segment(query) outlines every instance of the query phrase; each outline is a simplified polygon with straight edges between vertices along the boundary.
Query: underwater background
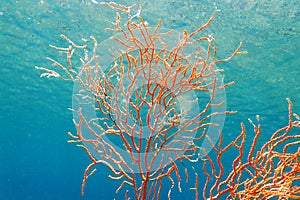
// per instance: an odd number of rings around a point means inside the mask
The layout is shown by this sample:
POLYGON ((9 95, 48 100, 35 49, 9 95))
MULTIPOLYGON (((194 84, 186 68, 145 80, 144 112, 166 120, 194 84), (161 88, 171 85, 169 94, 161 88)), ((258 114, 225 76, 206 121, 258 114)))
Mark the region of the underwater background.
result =
MULTIPOLYGON (((125 199, 114 193, 119 184, 107 178, 108 171, 104 168, 88 179, 85 196, 81 197, 81 183, 84 170, 90 162, 83 150, 71 144, 67 144, 67 131, 76 132, 72 120, 72 113, 68 110, 72 105, 72 83, 52 78, 40 78, 40 72, 35 67, 51 67, 51 63, 45 59, 46 56, 58 59, 60 54, 50 48, 49 44, 64 47, 66 43, 58 36, 64 34, 74 41, 80 43, 82 38, 88 38, 92 35, 100 42, 110 37, 111 33, 103 30, 110 24, 106 20, 115 20, 115 13, 106 7, 97 5, 95 0, 0 0, 0 199, 4 200, 109 199, 125 199)), ((224 69, 225 82, 235 81, 234 85, 226 88, 227 110, 237 110, 237 114, 227 116, 223 130, 228 141, 241 132, 240 123, 244 122, 250 135, 253 129, 248 122, 248 118, 255 120, 255 115, 260 115, 263 132, 260 143, 265 142, 274 131, 286 125, 288 120, 286 97, 290 98, 294 105, 294 112, 300 113, 300 4, 299 0, 187 0, 165 0, 135 1, 114 1, 128 5, 136 3, 144 5, 141 14, 150 26, 156 26, 159 18, 163 20, 162 27, 180 32, 185 29, 191 31, 205 23, 213 11, 215 2, 220 11, 213 22, 202 34, 212 34, 218 47, 218 58, 226 58, 232 53, 241 41, 243 42, 242 50, 247 50, 249 55, 239 55, 229 62, 217 66, 224 69)), ((195 197, 174 193, 172 199, 192 199, 195 197)))

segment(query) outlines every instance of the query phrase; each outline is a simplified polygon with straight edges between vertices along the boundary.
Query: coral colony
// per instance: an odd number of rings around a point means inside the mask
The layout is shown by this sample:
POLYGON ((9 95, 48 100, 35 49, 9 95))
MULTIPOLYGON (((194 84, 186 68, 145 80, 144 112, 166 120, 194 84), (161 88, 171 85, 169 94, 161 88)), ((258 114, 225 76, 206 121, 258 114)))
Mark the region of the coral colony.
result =
POLYGON ((200 33, 209 26, 218 11, 216 8, 206 23, 193 32, 184 31, 180 35, 173 30, 164 32, 160 27, 162 20, 152 29, 140 15, 140 8, 136 14, 132 15, 132 8, 111 2, 104 4, 116 11, 116 19, 108 29, 116 34, 105 42, 99 44, 93 36, 90 41, 84 40, 84 45, 77 45, 64 35, 60 36, 68 43, 67 49, 50 45, 51 47, 67 55, 66 66, 51 58, 46 58, 53 63, 56 69, 35 67, 45 72, 40 76, 74 80, 73 106, 74 122, 77 129, 77 134, 68 133, 71 137, 70 143, 77 143, 86 153, 91 161, 84 174, 82 185, 82 196, 88 179, 95 172, 98 165, 106 166, 111 172, 109 178, 120 182, 116 192, 124 195, 124 199, 159 199, 164 196, 171 200, 173 191, 185 192, 182 188, 182 184, 190 185, 189 192, 193 192, 195 199, 270 199, 275 196, 281 199, 300 199, 299 181, 300 177, 300 133, 295 133, 300 127, 299 116, 292 113, 292 103, 288 98, 289 124, 276 131, 262 147, 257 143, 262 131, 257 115, 257 124, 249 120, 254 129, 254 135, 246 133, 245 126, 241 123, 241 133, 229 143, 223 145, 223 133, 218 129, 211 134, 207 133, 210 128, 220 126, 212 118, 221 115, 233 114, 235 112, 218 109, 225 105, 225 100, 218 94, 233 83, 224 83, 220 74, 223 70, 216 69, 216 63, 227 62, 237 55, 248 53, 241 50, 242 42, 228 59, 216 60, 217 52, 213 36, 199 37, 200 33), (79 58, 82 64, 80 69, 73 66, 73 61, 79 58), (253 137, 251 147, 246 145, 246 136, 253 137), (88 42, 94 43, 90 53, 88 42), (126 15, 126 22, 122 21, 121 15, 126 15), (228 162, 232 158, 231 154, 235 155, 229 167, 228 162), (199 182, 200 178, 206 180, 203 184, 199 182), (203 173, 201 178, 199 172, 203 173))

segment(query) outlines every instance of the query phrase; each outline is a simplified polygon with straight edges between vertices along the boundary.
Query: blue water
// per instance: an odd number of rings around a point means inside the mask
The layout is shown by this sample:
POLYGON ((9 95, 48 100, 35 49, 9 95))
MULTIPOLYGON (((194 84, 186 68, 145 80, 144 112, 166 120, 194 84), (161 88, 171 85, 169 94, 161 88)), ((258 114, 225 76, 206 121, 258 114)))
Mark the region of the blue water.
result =
MULTIPOLYGON (((1 0, 0 5, 0 192, 0 200, 20 200, 105 199, 124 199, 115 195, 116 182, 107 179, 108 171, 103 167, 88 182, 85 196, 81 197, 81 184, 83 171, 90 161, 81 149, 67 143, 67 131, 76 132, 72 120, 72 114, 67 108, 71 107, 72 83, 54 79, 39 78, 40 72, 35 70, 35 66, 50 67, 51 63, 46 61, 45 57, 59 58, 58 54, 49 47, 49 43, 62 47, 64 43, 58 36, 63 33, 76 42, 93 35, 101 42, 111 35, 103 30, 108 24, 107 20, 115 20, 114 13, 87 0, 18 0, 1 0)), ((247 50, 250 54, 238 56, 228 63, 217 66, 225 70, 225 82, 235 81, 235 85, 227 88, 227 110, 237 110, 238 114, 227 117, 223 131, 231 137, 240 132, 240 122, 247 122, 248 117, 255 119, 255 115, 260 114, 264 135, 262 140, 273 131, 287 124, 287 104, 285 98, 289 97, 294 104, 294 111, 300 113, 300 4, 298 0, 234 0, 216 1, 208 0, 203 1, 191 0, 187 1, 154 0, 150 1, 139 1, 143 6, 142 16, 154 27, 160 17, 163 21, 163 27, 178 30, 194 30, 208 19, 213 9, 213 1, 222 10, 204 34, 213 34, 218 48, 218 58, 225 58, 238 46, 239 42, 243 42, 243 50, 247 50)), ((184 195, 185 199, 193 199, 193 196, 184 195)), ((125 1, 129 4, 135 1, 125 1)))

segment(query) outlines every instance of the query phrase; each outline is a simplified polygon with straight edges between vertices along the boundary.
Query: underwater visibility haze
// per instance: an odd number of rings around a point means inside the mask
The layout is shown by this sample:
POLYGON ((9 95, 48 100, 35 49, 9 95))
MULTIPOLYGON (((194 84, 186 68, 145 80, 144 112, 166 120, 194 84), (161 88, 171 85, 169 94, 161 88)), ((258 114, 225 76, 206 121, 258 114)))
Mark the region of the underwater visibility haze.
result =
MULTIPOLYGON (((40 77, 43 72, 35 68, 53 69, 54 65, 47 57, 66 64, 67 58, 63 51, 56 51, 54 47, 67 47, 71 43, 61 38, 61 33, 77 44, 82 44, 88 39, 89 51, 93 50, 92 36, 98 41, 99 47, 116 34, 116 32, 104 30, 116 21, 116 10, 101 4, 95 0, 41 0, 37 1, 25 0, 0 1, 0 199, 6 200, 103 199, 123 199, 130 186, 123 186, 121 193, 115 194, 120 182, 107 178, 111 173, 109 168, 102 166, 96 167, 97 171, 84 182, 84 196, 82 196, 83 173, 91 162, 86 150, 67 143, 72 137, 66 133, 71 132, 75 137, 77 131, 72 120, 73 81, 65 81, 51 77, 40 77)), ((115 1, 116 3, 128 6, 136 4, 131 12, 136 13, 142 8, 140 14, 149 27, 156 27, 161 18, 161 30, 173 29, 178 33, 183 33, 185 29, 190 34, 206 23, 217 8, 221 12, 216 12, 214 18, 200 35, 209 39, 214 38, 213 45, 217 46, 216 60, 228 58, 242 42, 240 52, 247 51, 247 55, 238 55, 226 62, 218 62, 216 68, 225 70, 221 76, 225 83, 235 82, 226 88, 226 110, 238 113, 226 115, 222 131, 225 144, 234 140, 242 132, 241 123, 244 123, 248 138, 254 137, 253 126, 248 119, 249 117, 255 125, 258 114, 262 132, 257 142, 258 148, 267 143, 274 132, 290 123, 287 97, 293 103, 293 112, 300 114, 300 3, 296 0, 247 0, 207 0, 201 1, 197 0, 175 1, 171 0, 131 1, 115 1)), ((171 193, 171 199, 195 199, 196 190, 192 184, 188 187, 182 184, 182 193, 176 184, 171 193)), ((194 171, 192 165, 182 163, 179 172, 184 174, 184 170, 189 169, 190 182, 194 183, 199 177, 199 184, 205 185, 206 176, 202 172, 202 165, 197 165, 198 169, 194 171)), ((173 174, 162 181, 167 186, 161 188, 161 199, 167 199, 172 183, 168 179, 178 180, 178 176, 173 174)), ((296 115, 294 124, 297 129, 293 134, 299 135, 299 120, 296 115)), ((83 64, 78 58, 73 64, 74 68, 79 69, 83 64)), ((169 126, 182 123, 173 121, 175 114, 171 120, 166 120, 169 126)), ((294 151, 299 147, 299 138, 294 139, 294 151)), ((245 142, 245 148, 251 148, 251 138, 245 142)), ((232 162, 223 164, 225 171, 231 167, 232 162)), ((299 181, 293 183, 291 188, 298 188, 299 196, 299 181)), ((229 153, 225 156, 234 157, 238 155, 229 153)), ((203 198, 199 189, 199 199, 203 198)), ((115 123, 115 117, 110 123, 115 123)), ((177 170, 177 164, 172 170, 177 170)), ((140 88, 136 91, 144 92, 140 88)), ((105 92, 105 99, 109 98, 105 92)), ((133 193, 129 193, 134 200, 133 193)), ((143 115, 147 115, 146 109, 143 115)), ((106 116, 114 115, 110 113, 106 116)))

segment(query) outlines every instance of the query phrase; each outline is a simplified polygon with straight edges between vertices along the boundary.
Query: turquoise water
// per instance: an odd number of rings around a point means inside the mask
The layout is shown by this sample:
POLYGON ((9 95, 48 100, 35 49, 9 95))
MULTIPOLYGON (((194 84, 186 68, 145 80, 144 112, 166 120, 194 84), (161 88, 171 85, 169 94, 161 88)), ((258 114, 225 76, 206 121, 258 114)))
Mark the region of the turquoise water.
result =
MULTIPOLYGON (((47 199, 124 199, 115 195, 116 182, 108 181, 106 168, 98 171, 94 177, 89 179, 85 196, 81 197, 80 191, 83 171, 90 161, 82 150, 66 142, 68 138, 67 131, 76 132, 72 120, 72 114, 67 108, 71 107, 72 83, 54 79, 39 78, 40 72, 35 70, 35 66, 50 67, 51 63, 46 60, 46 56, 58 58, 58 53, 49 48, 49 44, 64 46, 64 41, 59 38, 60 34, 65 34, 75 41, 94 35, 100 43, 111 35, 103 30, 108 24, 107 20, 114 20, 115 14, 108 9, 86 0, 45 0, 41 1, 25 0, 21 1, 3 0, 0 3, 0 191, 0 199, 7 200, 20 199, 24 200, 47 199)), ((213 10, 214 1, 222 12, 218 13, 214 21, 204 34, 212 34, 218 47, 218 58, 227 58, 242 40, 243 49, 248 51, 249 55, 240 55, 228 63, 217 65, 225 70, 225 82, 235 81, 236 84, 227 88, 227 110, 237 110, 238 114, 226 117, 224 132, 231 137, 240 132, 240 122, 247 122, 248 117, 254 120, 256 115, 260 114, 264 135, 262 140, 273 131, 287 124, 287 104, 285 98, 289 97, 294 104, 294 111, 300 113, 300 4, 298 0, 251 0, 200 1, 192 0, 187 1, 155 0, 151 1, 138 1, 143 4, 142 16, 154 27, 160 17, 163 21, 162 27, 174 29, 178 31, 195 29, 209 18, 213 10)), ((184 199, 194 199, 191 195, 184 199)), ((136 1, 125 1, 129 4, 136 1)))

